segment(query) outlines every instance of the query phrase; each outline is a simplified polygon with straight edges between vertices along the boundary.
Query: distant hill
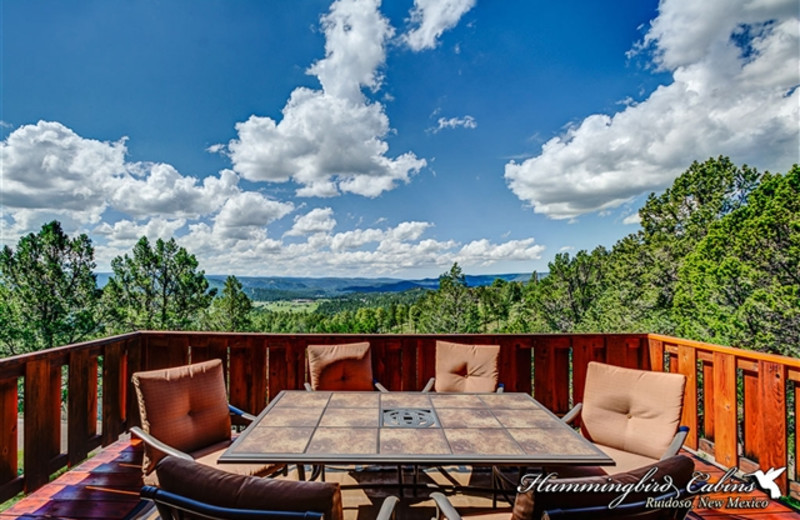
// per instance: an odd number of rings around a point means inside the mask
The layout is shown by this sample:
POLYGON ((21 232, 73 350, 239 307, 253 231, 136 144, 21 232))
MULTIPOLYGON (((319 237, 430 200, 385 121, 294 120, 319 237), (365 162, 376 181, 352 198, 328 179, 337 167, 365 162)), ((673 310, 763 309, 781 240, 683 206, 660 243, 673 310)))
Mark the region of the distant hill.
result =
MULTIPOLYGON (((392 278, 347 278, 325 277, 321 278, 299 277, 237 276, 248 296, 255 301, 275 301, 279 300, 328 298, 355 293, 400 292, 418 288, 434 290, 438 288, 438 278, 428 278, 416 280, 408 280, 392 278)), ((472 287, 490 285, 498 278, 508 281, 523 282, 529 281, 531 276, 528 272, 524 274, 466 275, 467 285, 472 287)), ((227 275, 206 275, 211 288, 222 289, 227 275)), ((108 281, 111 273, 97 273, 98 286, 103 287, 108 281)))

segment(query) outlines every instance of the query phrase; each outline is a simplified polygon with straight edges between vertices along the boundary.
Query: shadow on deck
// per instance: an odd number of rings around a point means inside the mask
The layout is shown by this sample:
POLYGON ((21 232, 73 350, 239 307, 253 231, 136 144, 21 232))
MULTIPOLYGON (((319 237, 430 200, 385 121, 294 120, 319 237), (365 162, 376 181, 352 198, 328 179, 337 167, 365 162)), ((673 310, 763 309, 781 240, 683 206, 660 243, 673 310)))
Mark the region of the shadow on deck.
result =
MULTIPOLYGON (((0 520, 15 518, 31 520, 53 519, 156 520, 159 516, 147 503, 140 500, 142 447, 138 440, 121 439, 104 449, 96 455, 25 498, 0 514, 0 520)), ((741 519, 778 520, 799 519, 800 514, 777 501, 770 501, 768 508, 752 510, 708 509, 695 509, 688 517, 694 520, 737 520, 741 519)), ((364 492, 360 490, 344 491, 345 520, 373 518, 384 495, 395 490, 364 492)), ((398 518, 407 520, 430 519, 435 512, 424 490, 415 498, 407 488, 403 501, 398 510, 398 518)), ((491 506, 491 497, 457 495, 453 501, 467 518, 471 512, 486 512, 491 506)), ((723 474, 722 470, 694 456, 697 469, 714 475, 712 482, 723 474)), ((328 471, 328 481, 350 479, 347 472, 328 471)), ((760 500, 768 500, 764 493, 754 492, 751 496, 760 500)), ((721 498, 724 504, 724 495, 711 498, 721 498)))

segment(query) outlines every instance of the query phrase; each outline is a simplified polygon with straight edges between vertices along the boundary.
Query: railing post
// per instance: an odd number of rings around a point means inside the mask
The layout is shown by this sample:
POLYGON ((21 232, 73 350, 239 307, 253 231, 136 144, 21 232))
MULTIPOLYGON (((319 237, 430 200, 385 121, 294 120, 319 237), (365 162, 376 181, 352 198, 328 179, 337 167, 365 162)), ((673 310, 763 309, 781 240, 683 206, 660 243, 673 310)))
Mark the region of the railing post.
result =
MULTIPOLYGON (((0 379, 0 490, 6 484, 17 478, 18 464, 18 402, 17 379, 0 379)), ((10 497, 0 496, 0 503, 10 497)))
MULTIPOLYGON (((761 418, 760 423, 762 424, 758 458, 760 467, 765 471, 771 468, 788 466, 787 436, 786 379, 786 366, 766 361, 759 361, 760 405, 761 418)), ((782 492, 787 494, 787 475, 784 471, 776 481, 782 492)))
POLYGON ((574 337, 572 342, 573 398, 573 405, 583 401, 584 390, 588 363, 592 361, 605 362, 604 350, 605 344, 603 335, 586 335, 574 337))
POLYGON ((682 416, 681 420, 682 424, 690 428, 685 441, 686 445, 693 449, 697 449, 698 441, 698 406, 696 350, 692 347, 681 345, 678 346, 678 371, 686 377, 686 382, 682 416))
POLYGON ((664 372, 664 348, 663 341, 655 339, 648 338, 650 368, 650 370, 658 372, 664 372))
POLYGON ((715 352, 713 356, 714 362, 714 382, 715 404, 714 408, 715 436, 715 457, 716 461, 728 467, 738 466, 737 405, 736 372, 735 357, 729 354, 715 352))
POLYGON ((569 409, 569 360, 570 336, 552 336, 539 339, 534 343, 534 398, 556 414, 566 413, 569 409))
POLYGON ((102 405, 103 411, 102 444, 106 446, 116 441, 122 430, 123 415, 125 411, 124 395, 126 384, 124 380, 124 359, 121 343, 106 345, 103 362, 103 398, 102 405))
POLYGON ((88 350, 72 350, 69 355, 68 404, 68 457, 67 462, 70 467, 76 465, 88 456, 88 429, 87 418, 94 419, 90 417, 88 392, 89 388, 88 373, 90 364, 88 350))
POLYGON ((24 461, 25 491, 30 492, 49 482, 50 462, 54 455, 52 448, 57 441, 61 422, 59 413, 60 399, 53 403, 53 373, 49 358, 45 357, 27 362, 25 367, 24 426, 24 461))

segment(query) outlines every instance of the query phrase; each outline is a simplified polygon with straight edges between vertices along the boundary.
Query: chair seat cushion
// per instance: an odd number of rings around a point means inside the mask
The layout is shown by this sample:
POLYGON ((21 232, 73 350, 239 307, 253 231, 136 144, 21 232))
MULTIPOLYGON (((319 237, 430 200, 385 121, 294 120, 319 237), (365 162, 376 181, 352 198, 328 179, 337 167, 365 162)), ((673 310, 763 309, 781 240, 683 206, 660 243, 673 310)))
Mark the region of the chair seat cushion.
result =
POLYGON ((221 465, 219 469, 170 456, 161 460, 157 466, 156 471, 162 489, 196 500, 219 507, 301 512, 311 511, 323 513, 326 519, 339 520, 343 519, 341 492, 338 483, 314 482, 261 478, 222 471, 225 467, 221 465))
POLYGON ((500 347, 496 345, 476 345, 462 344, 443 341, 436 341, 436 367, 435 392, 494 392, 498 382, 498 359, 500 347))
POLYGON ((309 345, 307 349, 309 365, 309 373, 311 386, 315 390, 335 390, 369 391, 373 389, 372 363, 369 342, 332 345, 309 345))

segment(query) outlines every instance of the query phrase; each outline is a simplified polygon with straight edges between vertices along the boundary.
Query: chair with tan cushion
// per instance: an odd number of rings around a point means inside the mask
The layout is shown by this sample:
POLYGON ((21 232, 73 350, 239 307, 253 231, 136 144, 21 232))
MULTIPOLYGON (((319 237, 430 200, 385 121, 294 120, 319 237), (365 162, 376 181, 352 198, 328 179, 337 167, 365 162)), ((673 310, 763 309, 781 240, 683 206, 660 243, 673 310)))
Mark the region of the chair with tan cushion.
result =
MULTIPOLYGON (((637 469, 612 475, 559 479, 554 478, 546 480, 545 485, 538 486, 542 479, 528 482, 530 489, 517 494, 510 516, 510 520, 584 520, 599 520, 623 518, 635 518, 641 520, 682 520, 691 508, 682 506, 691 502, 691 493, 687 490, 694 473, 694 462, 686 456, 678 455, 637 469), (632 491, 610 510, 609 506, 624 493, 615 490, 610 492, 578 491, 573 489, 589 489, 602 486, 631 486, 641 482, 660 485, 658 490, 632 491), (662 500, 666 507, 654 507, 648 504, 648 499, 662 500)), ((430 496, 435 500, 437 507, 437 517, 449 520, 460 520, 461 516, 442 493, 434 493, 430 496)), ((469 515, 470 520, 509 520, 509 512, 491 512, 484 515, 469 515)))
MULTIPOLYGON (((231 411, 242 413, 228 404, 223 369, 221 360, 217 359, 206 362, 166 369, 134 373, 132 377, 137 396, 142 427, 132 427, 130 432, 145 442, 143 469, 145 484, 158 485, 158 480, 154 470, 159 460, 168 454, 216 467, 218 458, 232 442, 231 411)), ((283 465, 241 464, 225 464, 222 468, 228 472, 262 476, 270 474, 284 467, 283 465)), ((255 419, 251 414, 241 414, 248 420, 255 419)))
MULTIPOLYGON (((167 456, 158 463, 155 470, 158 476, 159 488, 147 486, 142 489, 142 496, 155 501, 162 519, 169 520, 176 518, 220 518, 301 520, 309 519, 343 520, 343 513, 341 491, 338 483, 310 482, 276 479, 265 479, 229 473, 209 466, 205 466, 193 461, 167 456), (176 509, 183 514, 188 512, 189 516, 176 516, 176 509)), ((385 520, 390 517, 397 502, 396 497, 387 497, 377 518, 385 520)))
POLYGON ((430 379, 422 391, 429 392, 433 387, 436 392, 448 392, 471 393, 502 391, 502 385, 498 386, 498 359, 501 348, 497 345, 470 345, 436 340, 436 376, 430 379))
POLYGON ((583 400, 564 417, 565 422, 572 423, 579 422, 582 435, 615 460, 616 466, 561 468, 564 472, 575 471, 579 474, 604 474, 629 470, 647 465, 678 453, 689 429, 680 426, 686 378, 681 374, 657 372, 625 368, 591 361, 588 365, 583 400))
POLYGON ((389 391, 373 379, 371 351, 369 342, 360 343, 329 345, 309 345, 307 349, 310 383, 304 384, 307 390, 319 390, 336 391, 340 390, 359 391, 370 391, 376 388, 381 391, 389 391))

